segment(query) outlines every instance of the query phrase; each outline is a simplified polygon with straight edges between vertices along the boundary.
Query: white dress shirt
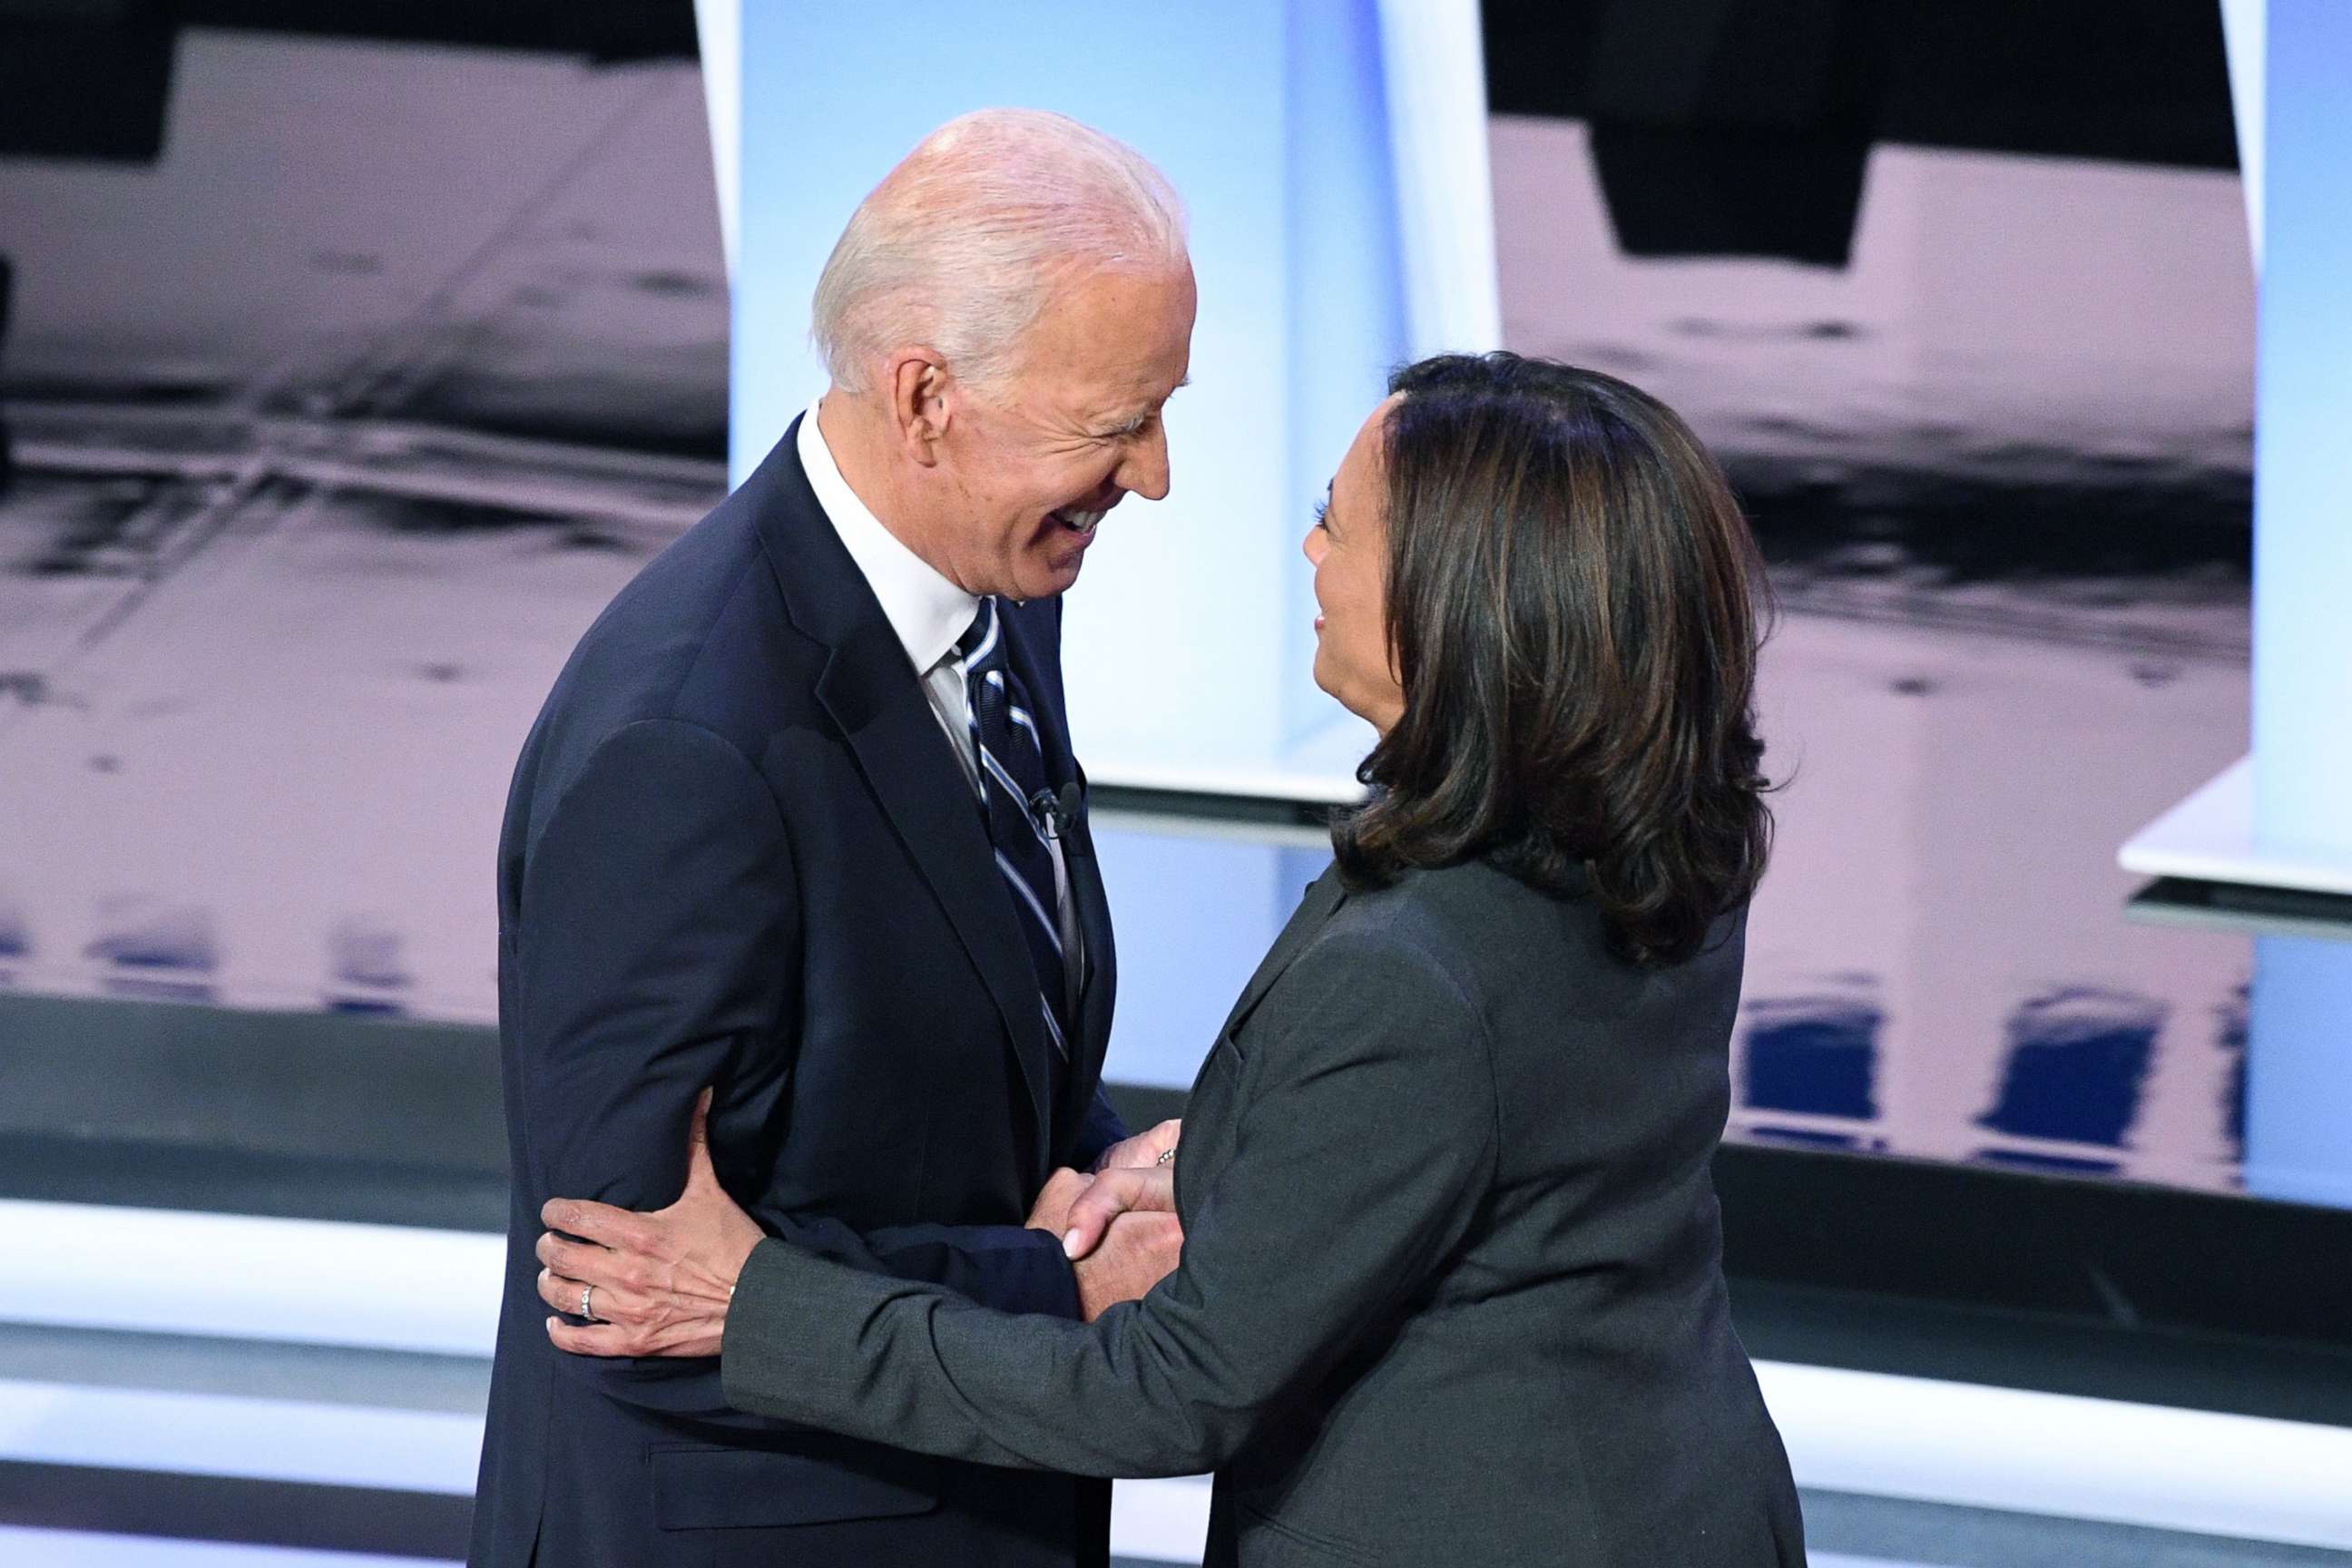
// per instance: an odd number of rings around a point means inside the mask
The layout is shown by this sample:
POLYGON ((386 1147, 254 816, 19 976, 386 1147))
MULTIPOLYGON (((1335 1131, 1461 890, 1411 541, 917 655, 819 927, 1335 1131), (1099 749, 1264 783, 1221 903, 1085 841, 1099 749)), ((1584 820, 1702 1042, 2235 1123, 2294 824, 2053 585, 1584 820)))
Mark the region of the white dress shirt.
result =
MULTIPOLYGON (((980 773, 971 726, 965 668, 956 645, 979 612, 979 601, 941 574, 886 528, 844 479, 819 426, 819 403, 804 412, 797 435, 797 453, 814 493, 905 649, 980 810, 980 773)), ((1046 841, 1054 867, 1057 920, 1073 983, 1080 976, 1080 933, 1070 897, 1066 865, 1058 838, 1046 841)))

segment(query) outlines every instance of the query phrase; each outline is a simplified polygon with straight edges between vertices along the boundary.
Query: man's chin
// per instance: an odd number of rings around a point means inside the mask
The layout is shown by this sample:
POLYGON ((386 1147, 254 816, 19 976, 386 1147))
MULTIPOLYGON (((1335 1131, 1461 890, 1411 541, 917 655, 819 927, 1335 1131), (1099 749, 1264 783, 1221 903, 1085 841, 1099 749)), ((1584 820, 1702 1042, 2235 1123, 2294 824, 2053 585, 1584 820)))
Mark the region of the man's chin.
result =
POLYGON ((1054 597, 1067 591, 1077 582, 1084 562, 1084 551, 1073 551, 1065 556, 1030 563, 1021 575, 1024 599, 1054 597))

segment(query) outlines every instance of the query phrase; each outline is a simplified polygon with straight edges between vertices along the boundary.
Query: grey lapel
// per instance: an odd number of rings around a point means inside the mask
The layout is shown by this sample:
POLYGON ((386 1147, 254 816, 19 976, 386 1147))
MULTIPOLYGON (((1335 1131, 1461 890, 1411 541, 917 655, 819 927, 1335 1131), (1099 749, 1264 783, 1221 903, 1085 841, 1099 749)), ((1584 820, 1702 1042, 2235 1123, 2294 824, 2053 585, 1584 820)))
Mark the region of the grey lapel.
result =
POLYGON ((1349 893, 1336 863, 1307 889, 1301 902, 1240 994, 1219 1032, 1220 1038, 1234 1028, 1299 955, 1345 900, 1349 893))

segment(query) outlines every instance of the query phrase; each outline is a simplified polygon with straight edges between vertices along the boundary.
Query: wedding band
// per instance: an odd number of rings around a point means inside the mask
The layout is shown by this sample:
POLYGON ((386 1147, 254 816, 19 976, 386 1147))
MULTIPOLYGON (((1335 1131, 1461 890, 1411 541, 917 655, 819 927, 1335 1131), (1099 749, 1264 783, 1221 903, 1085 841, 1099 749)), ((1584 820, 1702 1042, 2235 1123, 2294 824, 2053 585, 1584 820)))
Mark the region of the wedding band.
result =
POLYGON ((593 1321, 591 1306, 591 1300, 593 1285, 584 1285, 580 1301, 578 1316, 585 1320, 593 1321))
POLYGON ((1173 1147, 1160 1154, 1155 1163, 1158 1165, 1167 1165, 1172 1163, 1176 1156, 1177 1152, 1173 1147))

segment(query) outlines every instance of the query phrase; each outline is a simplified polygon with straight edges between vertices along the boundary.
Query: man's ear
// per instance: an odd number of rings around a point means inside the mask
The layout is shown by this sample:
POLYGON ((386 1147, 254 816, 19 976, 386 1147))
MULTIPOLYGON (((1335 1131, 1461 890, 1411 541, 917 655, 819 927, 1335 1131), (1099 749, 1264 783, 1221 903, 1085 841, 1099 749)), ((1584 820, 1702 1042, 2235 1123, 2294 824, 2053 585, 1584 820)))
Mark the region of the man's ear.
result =
POLYGON ((929 348, 910 347, 893 354, 888 365, 889 404, 894 435, 908 458, 923 467, 934 466, 939 459, 938 446, 947 433, 951 416, 947 395, 953 380, 942 359, 929 348))

